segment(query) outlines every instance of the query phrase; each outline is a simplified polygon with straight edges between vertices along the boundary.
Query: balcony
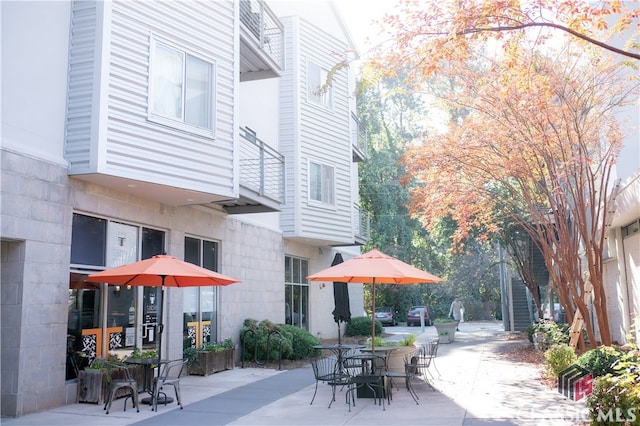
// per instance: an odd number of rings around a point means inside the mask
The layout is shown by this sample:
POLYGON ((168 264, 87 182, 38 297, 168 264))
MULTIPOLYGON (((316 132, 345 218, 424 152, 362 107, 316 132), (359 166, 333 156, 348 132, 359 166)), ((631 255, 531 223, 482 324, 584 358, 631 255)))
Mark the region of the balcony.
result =
POLYGON ((263 0, 240 0, 240 81, 247 81, 278 77, 284 69, 284 26, 263 0))
POLYGON ((367 242, 370 238, 370 217, 369 212, 363 210, 359 204, 354 204, 353 217, 354 231, 354 240, 356 244, 363 244, 367 242))
POLYGON ((219 202, 229 214, 236 214, 274 212, 280 211, 280 206, 284 201, 284 156, 257 138, 256 133, 248 128, 240 128, 240 157, 239 161, 240 191, 239 198, 235 200, 230 200, 219 202))
POLYGON ((366 160, 368 154, 367 133, 365 128, 356 115, 352 113, 351 139, 352 145, 352 162, 360 162, 366 160))

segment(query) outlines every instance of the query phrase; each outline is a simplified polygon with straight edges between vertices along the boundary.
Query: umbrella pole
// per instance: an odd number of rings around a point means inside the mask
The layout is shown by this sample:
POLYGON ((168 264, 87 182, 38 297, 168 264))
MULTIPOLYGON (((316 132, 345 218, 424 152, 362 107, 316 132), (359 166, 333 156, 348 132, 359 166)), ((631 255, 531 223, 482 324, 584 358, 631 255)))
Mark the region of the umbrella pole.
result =
POLYGON ((341 343, 341 332, 340 321, 337 321, 338 329, 338 345, 342 344, 341 343))
POLYGON ((371 335, 372 339, 371 342, 372 352, 375 352, 375 306, 376 294, 375 281, 375 277, 373 277, 372 286, 372 330, 371 335))
POLYGON ((157 377, 161 376, 160 375, 160 366, 162 347, 163 323, 163 310, 165 294, 165 284, 164 286, 166 275, 161 276, 162 281, 161 286, 161 294, 159 315, 158 330, 158 356, 157 377))

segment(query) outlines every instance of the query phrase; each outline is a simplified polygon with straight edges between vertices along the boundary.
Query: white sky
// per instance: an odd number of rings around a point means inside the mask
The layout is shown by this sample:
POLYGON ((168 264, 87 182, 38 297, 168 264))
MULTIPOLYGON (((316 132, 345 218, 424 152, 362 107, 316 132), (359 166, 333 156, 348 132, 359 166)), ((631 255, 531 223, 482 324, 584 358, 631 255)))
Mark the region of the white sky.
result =
POLYGON ((396 0, 341 0, 336 3, 362 56, 372 45, 366 42, 367 36, 375 40, 379 31, 378 26, 371 23, 375 19, 381 19, 386 12, 391 12, 396 4, 396 0))

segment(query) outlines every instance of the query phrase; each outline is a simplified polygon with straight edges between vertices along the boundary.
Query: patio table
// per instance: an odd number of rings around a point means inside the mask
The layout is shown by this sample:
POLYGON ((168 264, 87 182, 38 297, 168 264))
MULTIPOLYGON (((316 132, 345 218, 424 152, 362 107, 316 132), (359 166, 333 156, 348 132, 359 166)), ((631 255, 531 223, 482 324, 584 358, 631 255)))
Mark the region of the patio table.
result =
POLYGON ((346 357, 345 362, 351 365, 359 364, 361 368, 360 374, 355 375, 351 377, 351 385, 346 396, 350 408, 352 398, 349 398, 349 394, 355 391, 358 398, 379 398, 384 411, 384 400, 387 396, 384 372, 379 371, 380 364, 384 362, 384 356, 376 353, 364 353, 346 357))
POLYGON ((343 366, 344 355, 350 351, 360 349, 365 347, 365 345, 357 344, 323 344, 313 346, 314 349, 327 350, 331 351, 336 355, 337 361, 337 365, 341 372, 344 372, 344 364, 343 366))

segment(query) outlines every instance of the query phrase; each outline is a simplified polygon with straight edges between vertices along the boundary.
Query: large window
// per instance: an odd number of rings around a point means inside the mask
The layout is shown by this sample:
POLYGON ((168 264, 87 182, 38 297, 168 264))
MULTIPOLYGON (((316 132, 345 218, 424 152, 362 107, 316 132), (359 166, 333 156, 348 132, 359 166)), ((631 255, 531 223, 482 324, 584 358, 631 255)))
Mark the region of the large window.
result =
POLYGON ((309 198, 314 201, 334 205, 335 203, 334 167, 328 165, 310 161, 309 164, 309 198))
POLYGON ((308 277, 308 261, 297 257, 285 256, 285 323, 301 328, 308 329, 308 305, 309 297, 307 275, 308 277))
POLYGON ((77 376, 77 372, 95 357, 106 357, 110 352, 123 356, 131 352, 137 346, 143 349, 155 349, 157 340, 157 316, 161 293, 158 288, 118 286, 84 282, 91 273, 144 259, 163 252, 166 232, 77 213, 73 215, 68 308, 67 363, 67 378, 72 379, 77 376))
POLYGON ((215 77, 215 63, 152 38, 149 95, 149 119, 161 123, 212 136, 214 131, 215 77))
POLYGON ((333 91, 332 82, 328 81, 329 72, 316 64, 308 62, 307 70, 308 92, 307 97, 308 101, 321 105, 328 108, 333 108, 333 91))
MULTIPOLYGON (((185 343, 193 347, 198 347, 206 343, 217 341, 216 329, 217 293, 215 285, 205 287, 183 287, 183 336, 185 343)), ((218 261, 219 243, 192 237, 185 237, 185 261, 189 262, 210 270, 218 272, 218 261)))

